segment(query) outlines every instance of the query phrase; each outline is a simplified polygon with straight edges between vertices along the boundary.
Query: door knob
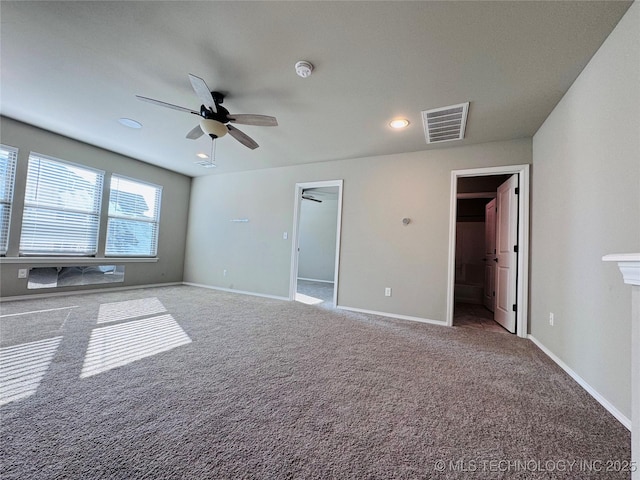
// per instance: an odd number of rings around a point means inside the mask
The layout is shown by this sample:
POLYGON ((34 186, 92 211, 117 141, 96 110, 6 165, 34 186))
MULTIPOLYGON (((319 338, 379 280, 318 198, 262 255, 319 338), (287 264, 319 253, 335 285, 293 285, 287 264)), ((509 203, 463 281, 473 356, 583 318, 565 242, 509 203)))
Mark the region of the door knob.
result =
POLYGON ((498 258, 494 258, 494 260, 493 258, 494 262, 498 263, 496 262, 498 262, 498 258))

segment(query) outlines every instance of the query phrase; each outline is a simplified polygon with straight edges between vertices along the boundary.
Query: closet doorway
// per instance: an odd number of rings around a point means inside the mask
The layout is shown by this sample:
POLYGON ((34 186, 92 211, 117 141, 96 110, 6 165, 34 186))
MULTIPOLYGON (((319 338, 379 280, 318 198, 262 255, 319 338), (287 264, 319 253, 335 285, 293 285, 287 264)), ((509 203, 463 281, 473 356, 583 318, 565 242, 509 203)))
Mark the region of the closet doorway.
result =
POLYGON ((527 294, 528 257, 529 189, 529 165, 452 171, 449 267, 449 277, 447 319, 447 325, 473 325, 490 330, 515 333, 526 338, 528 301, 527 294))

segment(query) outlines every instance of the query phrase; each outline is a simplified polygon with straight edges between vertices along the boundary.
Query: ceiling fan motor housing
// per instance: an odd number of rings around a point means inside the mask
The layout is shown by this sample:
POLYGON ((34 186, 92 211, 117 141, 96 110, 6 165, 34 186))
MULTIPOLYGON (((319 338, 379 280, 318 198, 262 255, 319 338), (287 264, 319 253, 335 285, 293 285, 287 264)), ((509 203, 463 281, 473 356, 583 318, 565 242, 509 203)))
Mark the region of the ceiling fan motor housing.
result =
POLYGON ((219 105, 220 104, 216 101, 217 112, 214 112, 208 108, 204 105, 201 105, 200 114, 204 119, 208 119, 215 120, 222 123, 227 123, 230 121, 229 116, 229 111, 225 108, 219 105))
POLYGON ((217 106, 223 103, 224 101, 224 95, 221 93, 216 91, 212 91, 211 94, 214 101, 216 105, 217 106))

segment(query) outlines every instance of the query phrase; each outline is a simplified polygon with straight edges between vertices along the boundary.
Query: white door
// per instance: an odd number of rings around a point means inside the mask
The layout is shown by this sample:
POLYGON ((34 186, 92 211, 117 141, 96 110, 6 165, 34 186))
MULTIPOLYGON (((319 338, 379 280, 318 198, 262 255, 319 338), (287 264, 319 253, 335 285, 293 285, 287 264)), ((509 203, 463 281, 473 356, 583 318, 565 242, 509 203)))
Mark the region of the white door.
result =
POLYGON ((517 267, 517 250, 518 198, 517 194, 518 180, 518 175, 514 174, 506 182, 499 186, 497 191, 496 238, 496 260, 495 289, 496 293, 494 319, 509 331, 515 334, 516 328, 516 289, 517 267))
POLYGON ((485 266, 484 289, 484 305, 493 313, 495 309, 495 264, 494 260, 496 257, 496 199, 492 199, 485 207, 485 247, 484 258, 485 266))

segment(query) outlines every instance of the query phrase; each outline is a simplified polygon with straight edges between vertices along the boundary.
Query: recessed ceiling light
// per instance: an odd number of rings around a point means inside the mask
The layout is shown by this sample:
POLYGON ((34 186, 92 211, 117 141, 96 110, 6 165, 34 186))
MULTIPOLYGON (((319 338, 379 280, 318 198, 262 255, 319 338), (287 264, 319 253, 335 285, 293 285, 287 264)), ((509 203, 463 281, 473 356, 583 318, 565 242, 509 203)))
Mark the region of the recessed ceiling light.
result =
POLYGON ((126 118, 121 118, 117 121, 124 126, 135 129, 139 129, 142 128, 142 124, 132 119, 126 118))
POLYGON ((410 122, 406 119, 402 118, 398 118, 400 119, 395 119, 390 122, 389 125, 391 128, 398 129, 404 128, 408 126, 410 122))
POLYGON ((210 157, 207 154, 203 153, 197 153, 196 156, 203 159, 208 158, 210 157))

